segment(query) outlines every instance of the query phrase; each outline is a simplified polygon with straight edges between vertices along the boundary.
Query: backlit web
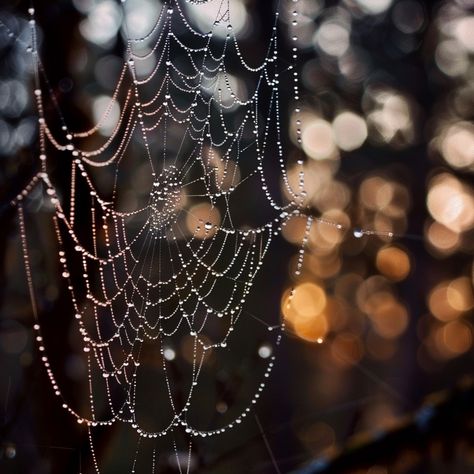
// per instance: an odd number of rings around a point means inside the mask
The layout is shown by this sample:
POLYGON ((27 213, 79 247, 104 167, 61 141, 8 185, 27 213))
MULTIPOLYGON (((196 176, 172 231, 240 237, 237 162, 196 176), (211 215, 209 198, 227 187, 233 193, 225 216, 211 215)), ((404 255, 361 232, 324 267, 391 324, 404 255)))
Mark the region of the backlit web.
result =
MULTIPOLYGON (((291 216, 304 215, 301 209, 305 197, 302 164, 297 185, 290 185, 280 125, 280 73, 289 77, 298 118, 298 77, 293 64, 281 61, 278 48, 279 13, 275 13, 275 22, 259 64, 249 63, 235 36, 229 0, 184 2, 173 0, 157 5, 156 22, 146 36, 126 39, 126 56, 110 103, 105 106, 100 120, 90 130, 76 131, 69 127, 48 84, 37 47, 34 12, 31 8, 32 53, 37 71, 35 95, 38 110, 41 171, 16 199, 28 283, 37 322, 34 326, 42 359, 56 396, 66 411, 88 429, 94 469, 100 472, 100 461, 94 453, 94 429, 121 422, 138 434, 137 449, 129 470, 133 472, 147 441, 167 437, 179 458, 176 431, 187 434, 186 462, 177 461, 180 471, 190 471, 192 439, 219 435, 244 421, 259 398, 274 364, 273 347, 280 342, 282 327, 278 320, 263 323, 272 331, 273 343, 261 354, 267 365, 261 369, 262 383, 252 388, 246 404, 229 417, 205 424, 192 409, 196 397, 202 406, 203 367, 207 358, 224 359, 226 352, 233 351, 233 336, 250 318, 245 305, 273 241, 291 216), (35 297, 34 276, 28 247, 31 236, 23 204, 40 189, 47 197, 57 244, 59 265, 86 364, 87 403, 75 407, 67 398, 48 358, 48 347, 35 297), (190 370, 177 395, 173 374, 174 346, 187 343, 190 370), (192 9, 210 7, 216 14, 208 32, 198 31, 187 20, 192 9), (57 182, 54 171, 59 161, 70 168, 68 183, 57 182), (157 371, 142 370, 142 360, 154 361, 157 371), (235 81, 235 74, 245 78, 245 88, 235 81), (49 124, 52 117, 63 124, 59 129, 49 124)), ((313 220, 309 215, 296 270, 301 270, 305 244, 313 220)), ((160 452, 151 444, 152 456, 146 461, 154 472, 160 452)), ((296 61, 296 47, 290 55, 296 61)))

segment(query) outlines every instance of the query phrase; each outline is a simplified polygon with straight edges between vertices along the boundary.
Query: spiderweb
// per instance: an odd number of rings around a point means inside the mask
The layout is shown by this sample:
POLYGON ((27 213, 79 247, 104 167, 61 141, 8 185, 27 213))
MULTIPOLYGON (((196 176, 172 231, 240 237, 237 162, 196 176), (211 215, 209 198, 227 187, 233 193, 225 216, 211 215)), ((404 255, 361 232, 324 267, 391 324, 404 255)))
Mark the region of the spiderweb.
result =
MULTIPOLYGON (((293 65, 281 61, 278 46, 278 12, 263 56, 258 64, 250 64, 236 39, 228 0, 214 0, 216 17, 209 32, 200 32, 189 23, 185 4, 177 0, 170 0, 161 6, 152 30, 140 38, 126 37, 126 56, 111 99, 97 124, 85 131, 71 130, 61 111, 41 63, 37 46, 34 10, 30 8, 32 41, 30 50, 37 70, 35 95, 39 119, 40 171, 13 203, 17 207, 27 278, 36 321, 34 328, 43 362, 54 392, 65 410, 88 429, 93 465, 98 473, 101 467, 94 450, 93 429, 122 422, 138 433, 137 448, 131 469, 134 473, 140 449, 147 439, 169 437, 178 458, 175 432, 182 429, 188 435, 189 445, 185 470, 190 471, 192 439, 222 434, 245 420, 266 385, 260 382, 244 407, 229 420, 211 427, 194 423, 190 414, 201 380, 203 364, 211 352, 217 358, 233 344, 233 336, 246 316, 246 302, 273 241, 290 217, 305 214, 301 211, 305 196, 302 164, 296 189, 290 185, 283 143, 280 114, 280 73, 286 73, 294 85, 293 95, 298 115, 298 76, 293 65), (87 406, 75 407, 66 397, 50 360, 36 301, 24 203, 40 184, 51 203, 51 221, 58 247, 59 264, 87 366, 87 406), (191 371, 181 397, 177 397, 169 366, 174 357, 173 346, 184 337, 191 343, 191 371), (162 387, 152 403, 160 409, 154 424, 137 408, 150 386, 150 374, 141 373, 141 361, 153 358, 161 367, 161 379, 151 383, 162 387), (58 182, 54 170, 58 161, 69 166, 69 182, 58 182), (104 125, 118 105, 120 112, 111 131, 104 137, 104 125), (147 185, 134 188, 130 175, 139 168, 147 185), (245 77, 248 91, 239 90, 230 71, 245 77), (62 124, 56 131, 50 115, 62 124), (286 196, 280 198, 280 183, 286 196)), ((313 218, 309 215, 296 270, 300 271, 313 218)), ((270 375, 276 356, 267 353, 267 365, 262 371, 263 381, 270 375)), ((265 324, 274 331, 275 345, 280 344, 282 324, 265 324)), ((194 1, 192 8, 204 8, 210 2, 194 1)), ((157 454, 154 447, 150 463, 155 471, 157 454)), ((293 47, 293 62, 298 58, 293 47)))

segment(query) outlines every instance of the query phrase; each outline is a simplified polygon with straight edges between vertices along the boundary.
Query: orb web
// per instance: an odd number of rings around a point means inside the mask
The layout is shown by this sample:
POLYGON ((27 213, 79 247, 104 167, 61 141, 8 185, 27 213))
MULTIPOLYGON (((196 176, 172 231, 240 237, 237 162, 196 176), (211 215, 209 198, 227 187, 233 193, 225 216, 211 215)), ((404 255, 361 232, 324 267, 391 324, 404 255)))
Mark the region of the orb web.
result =
MULTIPOLYGON (((148 33, 135 39, 123 25, 127 40, 125 58, 113 94, 99 121, 89 130, 71 130, 49 85, 37 46, 34 10, 30 8, 32 44, 28 49, 36 66, 36 87, 34 91, 38 111, 40 171, 13 203, 18 207, 19 224, 27 278, 36 320, 34 327, 42 360, 53 389, 63 408, 88 430, 94 469, 100 473, 100 462, 94 451, 93 429, 118 423, 128 425, 139 437, 131 471, 135 468, 143 440, 170 437, 181 470, 175 434, 178 429, 189 435, 189 450, 183 470, 190 471, 192 439, 219 435, 243 422, 265 388, 265 382, 258 383, 248 401, 230 418, 211 427, 192 420, 193 401, 200 386, 203 364, 211 353, 218 358, 223 351, 232 350, 233 336, 249 313, 244 308, 274 238, 292 215, 303 215, 304 181, 302 166, 297 189, 292 188, 287 175, 280 116, 280 73, 286 73, 294 84, 293 99, 299 101, 298 78, 293 65, 282 64, 278 47, 279 12, 275 13, 275 21, 259 64, 250 64, 234 30, 230 3, 225 0, 186 2, 170 0, 157 9, 156 21, 148 33), (67 399, 50 360, 35 296, 34 277, 29 250, 30 235, 24 205, 36 188, 41 186, 47 198, 58 251, 58 263, 87 367, 87 406, 75 406, 67 399), (190 374, 178 398, 170 372, 177 342, 185 340, 189 348, 190 374), (208 8, 212 3, 215 16, 207 33, 192 26, 188 8, 208 8), (141 372, 143 359, 152 360, 160 366, 159 375, 141 372), (69 167, 69 181, 58 178, 54 171, 59 159, 69 167), (244 86, 235 79, 238 75, 246 77, 244 86), (285 199, 280 196, 279 186, 284 188, 285 199)), ((275 354, 267 345, 258 354, 267 362, 260 374, 265 381, 274 366, 275 354)), ((307 237, 314 219, 309 215, 296 270, 301 269, 307 237)), ((282 324, 265 324, 273 331, 274 345, 280 344, 282 324)), ((154 471, 158 454, 154 447, 151 461, 154 471)))

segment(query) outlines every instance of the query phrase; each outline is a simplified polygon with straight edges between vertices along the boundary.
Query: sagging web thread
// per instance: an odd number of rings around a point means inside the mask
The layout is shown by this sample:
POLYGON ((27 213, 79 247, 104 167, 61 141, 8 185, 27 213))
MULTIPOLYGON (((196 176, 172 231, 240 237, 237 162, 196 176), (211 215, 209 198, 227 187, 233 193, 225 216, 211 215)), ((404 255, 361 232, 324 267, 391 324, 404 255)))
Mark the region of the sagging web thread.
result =
MULTIPOLYGON (((299 185, 295 191, 289 184, 280 120, 280 73, 285 72, 292 78, 297 126, 297 139, 300 143, 299 94, 296 47, 292 48, 293 65, 281 65, 278 46, 278 11, 263 60, 255 66, 248 63, 234 32, 228 0, 218 0, 217 15, 209 33, 199 32, 190 24, 180 0, 170 0, 163 5, 150 32, 141 38, 127 38, 125 60, 109 105, 105 109, 101 120, 89 130, 77 132, 69 129, 49 84, 38 53, 34 9, 30 8, 32 43, 28 49, 34 59, 36 74, 35 95, 39 119, 40 171, 12 203, 18 207, 19 225, 29 289, 36 321, 34 327, 42 360, 55 393, 66 411, 87 427, 95 470, 101 471, 94 449, 92 428, 120 423, 128 424, 140 437, 131 469, 134 473, 142 439, 171 436, 177 458, 179 454, 173 437, 176 430, 183 430, 192 438, 219 435, 243 422, 263 392, 266 383, 260 384, 244 409, 230 423, 208 430, 191 424, 187 417, 207 353, 226 349, 243 315, 248 296, 274 238, 293 215, 308 216, 296 270, 299 275, 303 263, 304 248, 314 221, 342 229, 342 225, 314 218, 301 209, 305 198, 303 164, 300 159, 299 185), (86 413, 72 407, 64 396, 48 358, 35 296, 24 203, 39 184, 44 188, 52 207, 52 222, 58 246, 58 258, 87 362, 89 395, 86 413), (153 431, 141 423, 135 412, 140 365, 145 346, 152 345, 160 350, 170 420, 161 428, 153 431), (192 373, 182 406, 175 402, 165 353, 168 340, 187 334, 193 339, 192 373), (148 190, 138 193, 132 207, 124 196, 131 167, 147 166, 148 190), (236 208, 247 198, 266 210, 264 223, 235 223, 236 208), (70 163, 70 183, 54 183, 50 155, 70 163), (100 132, 116 103, 120 105, 120 115, 109 137, 103 138, 100 132), (245 76, 250 90, 246 95, 235 89, 229 68, 245 76), (288 199, 282 201, 271 185, 276 169, 288 199), (62 125, 57 133, 51 125, 45 112, 52 105, 62 125), (193 215, 188 202, 206 202, 205 214, 193 215), (91 201, 86 212, 76 212, 76 204, 86 196, 91 201), (106 399, 108 415, 97 415, 98 398, 106 399), (138 140, 142 145, 138 163, 133 145, 138 140), (145 67, 152 57, 154 68, 145 67)), ((268 327, 275 330, 275 345, 280 343, 285 324, 268 327)), ((264 373, 264 381, 271 374, 275 358, 272 354, 264 373)), ((357 230, 356 238, 372 232, 357 230)), ((186 470, 190 470, 191 440, 186 470)), ((152 473, 157 465, 153 448, 152 473)), ((195 8, 209 2, 195 1, 195 8)))

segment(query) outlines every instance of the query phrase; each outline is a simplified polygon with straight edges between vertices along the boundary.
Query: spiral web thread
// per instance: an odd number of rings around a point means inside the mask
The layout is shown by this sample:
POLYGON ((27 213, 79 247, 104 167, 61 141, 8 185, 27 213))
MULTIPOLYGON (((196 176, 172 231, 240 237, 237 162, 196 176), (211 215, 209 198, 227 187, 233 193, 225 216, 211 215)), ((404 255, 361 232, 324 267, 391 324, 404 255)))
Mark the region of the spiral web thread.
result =
MULTIPOLYGON (((190 439, 185 471, 190 471, 191 439, 219 435, 244 421, 266 385, 262 382, 245 408, 227 424, 209 430, 194 426, 186 419, 207 352, 225 351, 243 314, 247 299, 272 242, 290 217, 300 214, 305 195, 302 167, 297 191, 288 182, 281 135, 279 103, 280 71, 291 73, 297 114, 298 78, 294 65, 281 67, 277 43, 278 11, 263 60, 257 65, 249 65, 234 33, 228 0, 219 0, 215 22, 208 33, 197 32, 187 20, 185 8, 179 0, 170 0, 159 10, 155 24, 146 36, 126 39, 126 58, 110 102, 98 123, 89 130, 76 132, 69 129, 46 78, 37 49, 34 9, 29 9, 33 45, 27 48, 34 60, 36 73, 35 96, 39 120, 40 171, 12 203, 18 210, 20 232, 29 289, 36 322, 34 326, 42 360, 55 393, 65 410, 88 429, 94 469, 101 472, 94 448, 92 428, 124 422, 137 432, 139 440, 131 469, 134 473, 142 439, 170 436, 178 459, 174 431, 183 429, 190 439), (51 217, 58 247, 58 259, 87 363, 89 401, 86 411, 73 407, 65 397, 48 358, 35 292, 24 203, 40 184, 51 203, 51 217), (160 429, 150 430, 137 419, 135 407, 143 346, 152 344, 160 351, 170 417, 160 429), (175 403, 166 352, 167 342, 185 334, 193 339, 192 372, 182 406, 175 403), (240 205, 247 183, 260 192, 256 202, 274 216, 262 223, 241 226, 233 221, 234 209, 240 205), (127 208, 121 187, 127 179, 127 166, 146 166, 151 185, 127 208), (70 182, 55 184, 50 163, 53 156, 70 164, 70 182), (228 65, 249 77, 250 90, 245 98, 234 89, 228 65), (282 203, 271 190, 267 170, 277 171, 288 199, 282 203), (111 134, 104 139, 100 133, 116 102, 121 113, 111 134), (52 103, 63 127, 57 132, 51 127, 45 113, 52 103), (186 202, 206 202, 206 215, 194 216, 186 202), (87 216, 76 211, 77 202, 85 196, 91 200, 87 216), (133 142, 141 142, 140 164, 130 158, 133 142), (156 65, 144 75, 142 66, 153 56, 156 65), (105 399, 107 415, 97 413, 100 398, 105 399), (103 175, 111 184, 104 191, 97 183, 103 175), (90 143, 99 144, 91 150, 90 143)), ((313 218, 309 216, 296 271, 300 271, 313 218)), ((275 330, 275 345, 280 344, 282 324, 267 327, 275 330)), ((263 377, 269 377, 276 356, 270 355, 263 377)), ((156 453, 153 448, 152 473, 157 467, 156 453)), ((188 2, 199 8, 204 2, 188 2)), ((293 47, 293 62, 298 58, 293 47)))

